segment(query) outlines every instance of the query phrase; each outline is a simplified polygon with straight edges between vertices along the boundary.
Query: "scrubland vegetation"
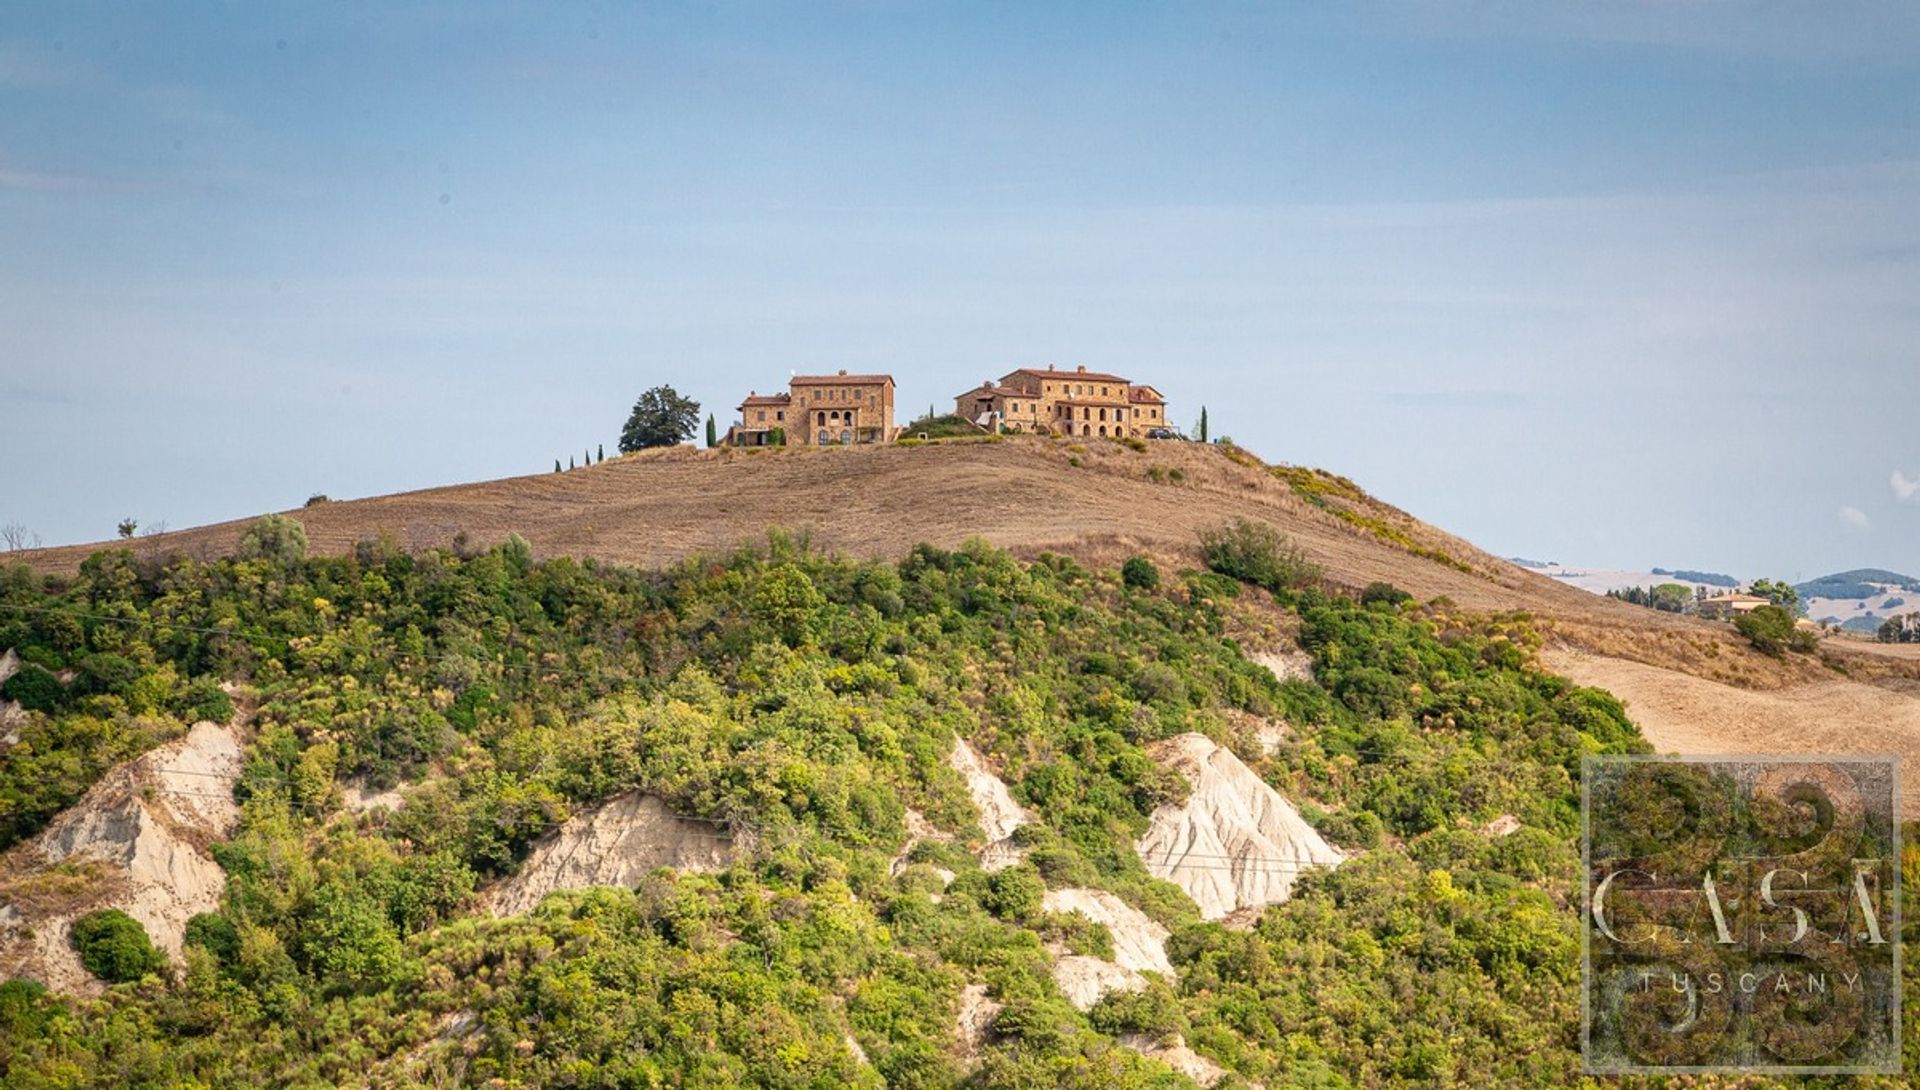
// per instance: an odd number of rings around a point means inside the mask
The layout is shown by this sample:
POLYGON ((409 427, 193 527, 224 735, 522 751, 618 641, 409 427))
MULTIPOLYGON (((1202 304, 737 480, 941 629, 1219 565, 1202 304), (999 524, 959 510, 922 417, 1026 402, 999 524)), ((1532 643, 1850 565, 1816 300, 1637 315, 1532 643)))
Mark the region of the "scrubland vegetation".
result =
POLYGON ((518 539, 474 556, 363 545, 344 558, 309 558, 289 526, 264 526, 235 559, 142 564, 126 551, 101 552, 61 584, 12 567, 0 579, 0 645, 21 648, 34 710, 0 773, 0 840, 25 838, 110 765, 227 708, 216 681, 239 681, 256 706, 239 833, 215 850, 229 881, 221 911, 192 921, 184 967, 155 971, 124 924, 109 918, 81 936, 114 984, 98 1001, 57 997, 24 980, 0 984, 0 1076, 9 1086, 328 1085, 369 1081, 519 1086, 1151 1087, 1186 1083, 1114 1038, 1180 1034, 1245 1086, 1572 1085, 1578 1075, 1578 773, 1584 754, 1644 749, 1617 701, 1539 670, 1526 617, 1467 615, 1378 584, 1356 599, 1328 592, 1287 541, 1248 523, 1208 537, 1211 571, 1093 571, 1058 555, 1023 564, 985 545, 915 549, 896 563, 836 560, 787 537, 656 573, 534 556, 518 539), (1185 784, 1145 755, 1148 742, 1195 730, 1232 743, 1354 859, 1334 872, 1311 872, 1248 932, 1203 922, 1178 888, 1148 877, 1130 847, 1156 805, 1183 797, 1185 784), (495 920, 476 913, 475 890, 515 870, 537 840, 582 807, 634 787, 724 825, 751 848, 726 872, 552 895, 531 915, 495 920), (1109 889, 1168 927, 1176 977, 1076 1012, 1053 985, 1045 942, 1099 955, 1113 942, 1103 927, 1042 910, 1047 887, 1109 889), (946 757, 958 736, 990 754, 1036 822, 1021 829, 1028 860, 990 876, 960 843, 921 842, 894 876, 910 807, 966 840, 975 814, 946 757), (1243 656, 1236 634, 1296 628, 1315 675, 1282 683, 1243 656), (973 980, 1004 1005, 977 1062, 962 1061, 953 1036, 959 993, 973 980), (408 786, 403 810, 356 815, 342 807, 344 782, 408 786), (1289 733, 1263 764, 1248 723, 1283 718, 1289 733), (1518 832, 1484 828, 1508 814, 1518 832))

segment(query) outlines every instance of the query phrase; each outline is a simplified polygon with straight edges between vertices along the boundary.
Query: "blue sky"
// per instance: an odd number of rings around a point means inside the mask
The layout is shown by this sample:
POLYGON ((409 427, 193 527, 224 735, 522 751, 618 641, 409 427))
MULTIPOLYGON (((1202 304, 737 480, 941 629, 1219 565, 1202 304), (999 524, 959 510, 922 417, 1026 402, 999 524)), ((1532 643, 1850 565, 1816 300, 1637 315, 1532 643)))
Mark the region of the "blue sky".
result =
POLYGON ((779 388, 790 370, 890 370, 915 411, 1017 365, 1082 364, 1155 382, 1185 422, 1207 404, 1215 426, 1265 456, 1345 472, 1386 499, 1498 552, 1606 566, 1692 566, 1795 577, 1864 564, 1920 571, 1920 291, 1920 6, 1908 4, 1558 4, 1160 5, 906 4, 361 6, 23 4, 0 13, 0 523, 25 522, 49 544, 106 537, 122 515, 176 527, 335 498, 528 472, 613 438, 639 390, 669 381, 727 417, 745 390, 779 388))

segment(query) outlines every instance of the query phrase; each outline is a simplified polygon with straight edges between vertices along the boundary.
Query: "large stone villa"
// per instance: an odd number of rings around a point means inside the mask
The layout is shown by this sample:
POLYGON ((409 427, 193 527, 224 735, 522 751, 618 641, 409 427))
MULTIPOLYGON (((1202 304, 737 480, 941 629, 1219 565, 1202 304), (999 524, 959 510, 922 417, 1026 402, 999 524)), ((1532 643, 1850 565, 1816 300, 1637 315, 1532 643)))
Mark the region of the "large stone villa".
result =
MULTIPOLYGON (((1165 399, 1154 387, 1081 367, 1070 370, 1021 368, 958 395, 954 413, 986 432, 1002 431, 1099 437, 1141 437, 1154 429, 1169 428, 1165 399)), ((740 420, 729 429, 724 443, 731 446, 759 446, 782 442, 805 445, 884 443, 897 438, 900 430, 894 423, 894 379, 886 374, 850 375, 843 369, 836 374, 793 376, 786 393, 762 395, 752 390, 739 406, 740 420)))
POLYGON ((787 393, 764 395, 751 391, 739 407, 740 421, 729 430, 726 443, 735 446, 760 446, 782 441, 793 444, 820 445, 891 442, 898 434, 894 421, 894 381, 890 375, 850 375, 843 369, 833 375, 793 376, 787 393))
POLYGON ((1102 437, 1138 437, 1155 428, 1167 428, 1166 399, 1153 387, 1110 374, 1090 372, 1083 366, 1070 371, 1032 368, 1015 369, 996 382, 989 381, 956 397, 956 414, 989 430, 997 424, 1005 430, 1102 437))

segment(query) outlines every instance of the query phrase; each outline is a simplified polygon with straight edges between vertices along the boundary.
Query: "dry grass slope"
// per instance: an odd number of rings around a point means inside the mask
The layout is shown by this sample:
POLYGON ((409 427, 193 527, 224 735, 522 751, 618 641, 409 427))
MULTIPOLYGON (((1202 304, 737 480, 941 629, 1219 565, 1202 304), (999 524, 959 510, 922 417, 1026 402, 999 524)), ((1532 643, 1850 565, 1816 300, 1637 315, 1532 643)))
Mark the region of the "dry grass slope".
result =
MULTIPOLYGON (((1174 442, 1147 443, 1140 449, 1115 441, 1014 438, 878 447, 654 451, 576 470, 329 503, 287 512, 305 525, 313 551, 339 554, 363 540, 385 538, 404 548, 488 546, 518 532, 542 556, 567 555, 642 566, 665 565, 761 538, 770 525, 808 532, 817 546, 853 556, 891 558, 922 541, 950 548, 975 535, 1026 557, 1049 549, 1108 566, 1137 551, 1180 567, 1196 565, 1196 532, 1240 516, 1268 523, 1287 533, 1322 565, 1328 582, 1353 588, 1384 579, 1425 598, 1444 596, 1471 610, 1530 612, 1541 623, 1577 681, 1625 687, 1631 713, 1651 717, 1662 707, 1702 706, 1724 691, 1765 692, 1823 722, 1827 737, 1843 737, 1854 716, 1920 699, 1920 656, 1859 641, 1827 640, 1820 655, 1774 659, 1752 652, 1727 626, 1656 612, 1597 597, 1519 568, 1367 495, 1351 481, 1322 471, 1266 464, 1243 450, 1174 442), (1618 662, 1650 667, 1651 673, 1613 670, 1618 662)), ((155 558, 173 551, 207 558, 230 551, 251 519, 139 538, 129 547, 155 558)), ((18 554, 43 571, 69 573, 104 542, 18 554)), ((1751 731, 1683 734, 1655 732, 1695 749, 1764 746, 1751 731)), ((1920 738, 1882 731, 1878 721, 1856 725, 1920 761, 1920 738)))

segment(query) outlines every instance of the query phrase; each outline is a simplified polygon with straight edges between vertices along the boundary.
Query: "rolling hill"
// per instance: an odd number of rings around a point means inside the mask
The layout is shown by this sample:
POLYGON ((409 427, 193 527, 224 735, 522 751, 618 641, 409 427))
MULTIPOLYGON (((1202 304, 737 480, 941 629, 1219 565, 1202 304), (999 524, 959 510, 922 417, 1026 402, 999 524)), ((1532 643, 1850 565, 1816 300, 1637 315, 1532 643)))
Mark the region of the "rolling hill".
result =
POLYGON ((1760 656, 1724 626, 1613 602, 1518 568, 1318 470, 1267 464, 1235 448, 1022 439, 811 451, 663 451, 575 471, 311 506, 285 520, 239 521, 129 542, 38 551, 0 577, 0 721, 0 1071, 70 1084, 1032 1086, 1567 1085, 1579 1079, 1575 975, 1579 761, 1590 753, 1873 750, 1918 755, 1920 655, 1827 639, 1818 655, 1760 656), (1202 535, 1240 518, 1234 551, 1199 547, 1202 535), (1295 563, 1273 526, 1318 566, 1295 563))

